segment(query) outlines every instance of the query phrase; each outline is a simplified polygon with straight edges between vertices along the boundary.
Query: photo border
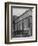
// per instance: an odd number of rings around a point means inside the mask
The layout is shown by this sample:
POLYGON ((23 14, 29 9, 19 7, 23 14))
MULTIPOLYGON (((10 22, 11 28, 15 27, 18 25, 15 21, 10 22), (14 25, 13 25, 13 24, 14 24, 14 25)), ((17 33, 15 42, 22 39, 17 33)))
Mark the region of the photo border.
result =
POLYGON ((28 3, 24 3, 16 2, 5 2, 5 44, 11 44, 22 43, 26 43, 33 42, 37 42, 37 4, 28 3), (27 5, 32 5, 36 6, 36 21, 35 19, 36 23, 36 39, 33 41, 22 41, 18 42, 20 41, 16 42, 9 42, 9 4, 16 4, 27 5))

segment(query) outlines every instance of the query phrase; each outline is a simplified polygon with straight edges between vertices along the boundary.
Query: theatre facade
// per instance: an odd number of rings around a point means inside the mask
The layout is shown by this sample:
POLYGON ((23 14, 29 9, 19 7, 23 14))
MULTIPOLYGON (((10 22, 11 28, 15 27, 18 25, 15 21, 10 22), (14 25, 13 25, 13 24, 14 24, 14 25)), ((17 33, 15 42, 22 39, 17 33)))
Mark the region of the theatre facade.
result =
POLYGON ((13 23, 12 26, 12 30, 13 28, 12 35, 13 33, 12 37, 27 37, 32 36, 32 9, 29 9, 23 13, 18 17, 16 16, 12 16, 12 20, 13 18, 12 23, 13 23), (16 18, 15 19, 15 17, 16 17, 16 18))

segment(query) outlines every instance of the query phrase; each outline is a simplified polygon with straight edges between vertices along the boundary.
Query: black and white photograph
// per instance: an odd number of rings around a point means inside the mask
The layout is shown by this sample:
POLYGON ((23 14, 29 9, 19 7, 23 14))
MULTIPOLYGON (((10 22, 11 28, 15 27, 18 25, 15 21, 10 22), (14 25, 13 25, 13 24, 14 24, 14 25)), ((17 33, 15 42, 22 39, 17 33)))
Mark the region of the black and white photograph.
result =
POLYGON ((12 6, 12 10, 11 21, 11 38, 16 37, 28 37, 32 36, 32 11, 33 7, 31 8, 27 8, 29 7, 21 8, 20 6, 20 8, 17 6, 13 7, 12 6))
POLYGON ((36 14, 37 10, 37 4, 33 4, 23 3, 6 3, 6 30, 7 28, 6 33, 6 40, 9 42, 14 43, 18 43, 22 42, 20 43, 25 42, 36 42, 37 40, 37 35, 36 37, 37 28, 36 30, 37 25, 36 27, 37 20, 36 22, 37 18, 37 12, 36 14), (9 31, 8 32, 8 30, 9 30, 9 31), (8 38, 7 39, 7 37, 8 37, 8 38))

